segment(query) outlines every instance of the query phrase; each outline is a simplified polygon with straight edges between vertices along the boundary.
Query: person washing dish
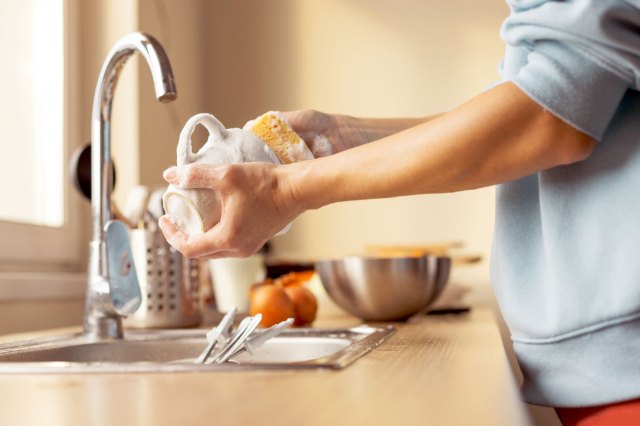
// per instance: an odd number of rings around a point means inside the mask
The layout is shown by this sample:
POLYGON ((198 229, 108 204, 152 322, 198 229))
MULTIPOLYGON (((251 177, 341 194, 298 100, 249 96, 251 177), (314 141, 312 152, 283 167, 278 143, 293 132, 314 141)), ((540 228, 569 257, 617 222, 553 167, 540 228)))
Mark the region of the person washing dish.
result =
POLYGON ((419 119, 366 119, 307 110, 284 113, 284 118, 320 158, 285 165, 253 163, 212 166, 196 164, 166 170, 165 180, 181 188, 210 188, 220 195, 222 209, 220 222, 204 234, 185 235, 166 217, 159 219, 162 230, 174 247, 190 258, 248 257, 303 211, 341 201, 458 191, 497 185, 497 207, 492 264, 492 278, 499 305, 511 331, 514 348, 524 375, 523 394, 528 402, 555 407, 564 424, 640 424, 640 261, 640 112, 640 2, 628 0, 508 0, 512 12, 501 29, 506 48, 501 82, 445 114, 419 119))

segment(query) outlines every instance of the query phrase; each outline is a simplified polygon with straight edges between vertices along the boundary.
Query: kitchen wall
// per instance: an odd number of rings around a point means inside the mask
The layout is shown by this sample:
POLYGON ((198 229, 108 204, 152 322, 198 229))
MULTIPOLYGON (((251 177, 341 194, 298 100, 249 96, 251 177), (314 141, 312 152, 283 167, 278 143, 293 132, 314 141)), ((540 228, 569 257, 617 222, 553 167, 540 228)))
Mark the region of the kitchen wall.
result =
MULTIPOLYGON (((230 127, 238 126, 265 110, 311 108, 360 116, 422 116, 446 110, 475 95, 498 78, 497 65, 503 52, 498 30, 507 10, 502 0, 452 0, 448 2, 399 0, 284 0, 186 1, 148 0, 83 2, 83 94, 83 133, 89 138, 90 104, 99 66, 109 48, 122 34, 137 29, 150 32, 163 43, 172 61, 178 85, 178 100, 167 105, 155 102, 149 71, 136 59, 126 66, 117 91, 114 108, 113 153, 119 171, 115 199, 121 206, 134 183, 162 184, 161 171, 175 161, 175 146, 181 126, 195 112, 210 111, 230 127)), ((358 252, 367 244, 420 244, 445 241, 464 241, 470 251, 489 254, 493 217, 493 188, 453 194, 343 203, 301 215, 287 235, 273 239, 276 252, 311 257, 358 252)), ((487 262, 476 271, 480 280, 487 277, 487 262)))
MULTIPOLYGON (((136 59, 126 66, 115 98, 113 150, 119 173, 114 199, 122 205, 132 184, 162 184, 161 171, 175 161, 175 146, 182 124, 195 112, 207 111, 216 115, 229 127, 241 126, 246 120, 270 109, 283 110, 305 108, 363 116, 423 116, 446 110, 475 95, 498 78, 497 67, 503 50, 499 35, 499 25, 508 12, 503 0, 452 0, 448 2, 399 0, 274 0, 211 0, 108 2, 103 0, 83 3, 84 72, 85 133, 89 137, 90 97, 100 64, 110 46, 124 33, 137 29, 154 34, 165 46, 174 67, 178 88, 178 100, 167 105, 155 101, 149 73, 136 59)), ((493 188, 452 194, 342 203, 299 216, 289 234, 272 240, 276 253, 313 257, 358 252, 368 244, 419 244, 447 241, 465 241, 468 250, 489 256, 493 219, 493 188)), ((487 281, 488 269, 486 262, 474 271, 479 280, 487 281)))
MULTIPOLYGON (((503 51, 499 35, 500 24, 508 12, 503 0, 414 1, 410 0, 281 0, 276 2, 237 0, 207 2, 205 12, 206 80, 202 86, 207 90, 206 108, 229 126, 240 126, 248 119, 270 109, 284 110, 306 108, 371 117, 423 116, 449 109, 481 91, 498 78, 497 67, 503 51)), ((420 244, 445 241, 465 241, 469 251, 489 254, 493 221, 493 188, 452 194, 343 203, 303 214, 288 234, 272 241, 277 252, 311 257, 358 252, 367 244, 420 244)), ((479 280, 487 280, 487 262, 475 271, 479 280)))
MULTIPOLYGON (((476 94, 498 78, 496 68, 503 50, 498 35, 499 24, 507 12, 502 0, 413 1, 409 0, 277 0, 181 0, 99 0, 75 3, 80 37, 76 42, 79 69, 75 81, 80 113, 77 131, 83 140, 89 142, 91 107, 97 76, 105 56, 117 38, 133 30, 147 31, 159 39, 169 54, 178 83, 178 101, 163 105, 155 100, 148 68, 136 56, 126 65, 119 81, 113 109, 112 152, 119 173, 114 198, 122 207, 130 188, 136 184, 162 184, 161 171, 175 161, 175 147, 182 124, 193 114, 205 110, 217 115, 227 126, 241 126, 246 120, 270 109, 283 110, 305 108, 363 116, 422 116, 445 110, 476 94)), ((345 203, 302 214, 287 235, 272 240, 277 253, 309 257, 358 252, 367 244, 419 244, 443 241, 466 241, 468 249, 488 256, 493 218, 493 189, 452 194, 345 203)), ((32 300, 26 297, 11 301, 11 312, 22 312, 25 318, 41 318, 41 322, 23 321, 18 329, 6 321, 7 331, 80 323, 83 304, 82 291, 67 294, 64 300, 32 300)), ((90 236, 89 203, 83 201, 82 222, 85 248, 90 236)), ((488 278, 486 262, 471 273, 483 283, 488 278)))

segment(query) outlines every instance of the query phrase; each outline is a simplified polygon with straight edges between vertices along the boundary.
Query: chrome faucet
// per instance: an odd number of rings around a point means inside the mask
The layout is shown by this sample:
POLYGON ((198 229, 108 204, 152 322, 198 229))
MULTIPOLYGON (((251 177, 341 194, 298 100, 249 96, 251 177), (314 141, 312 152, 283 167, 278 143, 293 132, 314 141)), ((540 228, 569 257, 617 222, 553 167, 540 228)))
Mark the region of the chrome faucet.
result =
POLYGON ((92 238, 90 245, 87 288, 84 323, 84 333, 94 339, 123 338, 122 317, 133 313, 140 304, 140 294, 126 227, 121 222, 112 220, 111 209, 112 184, 111 179, 111 120, 112 102, 120 72, 129 57, 137 51, 145 58, 152 76, 157 99, 162 102, 169 102, 176 99, 176 85, 168 57, 159 42, 148 34, 136 32, 126 35, 115 44, 107 56, 100 72, 94 96, 92 112, 91 148, 92 238))

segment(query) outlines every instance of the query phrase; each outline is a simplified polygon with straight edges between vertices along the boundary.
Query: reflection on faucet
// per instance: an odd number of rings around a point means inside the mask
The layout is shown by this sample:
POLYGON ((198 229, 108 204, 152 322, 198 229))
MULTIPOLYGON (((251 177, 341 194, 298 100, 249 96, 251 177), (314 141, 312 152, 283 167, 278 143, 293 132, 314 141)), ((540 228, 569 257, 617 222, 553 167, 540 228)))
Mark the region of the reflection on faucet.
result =
MULTIPOLYGON (((123 334, 121 316, 132 312, 117 311, 113 303, 113 292, 117 291, 108 272, 105 228, 111 219, 111 196, 112 186, 110 170, 111 161, 110 148, 112 102, 120 72, 129 57, 137 51, 145 58, 152 76, 157 99, 162 102, 170 102, 176 98, 176 88, 173 73, 165 51, 157 40, 148 34, 140 33, 132 33, 122 38, 116 43, 107 56, 100 72, 93 101, 92 116, 91 152, 92 190, 92 239, 90 246, 88 277, 84 324, 85 333, 94 338, 121 338, 123 334)), ((122 306, 131 306, 124 302, 122 306)))

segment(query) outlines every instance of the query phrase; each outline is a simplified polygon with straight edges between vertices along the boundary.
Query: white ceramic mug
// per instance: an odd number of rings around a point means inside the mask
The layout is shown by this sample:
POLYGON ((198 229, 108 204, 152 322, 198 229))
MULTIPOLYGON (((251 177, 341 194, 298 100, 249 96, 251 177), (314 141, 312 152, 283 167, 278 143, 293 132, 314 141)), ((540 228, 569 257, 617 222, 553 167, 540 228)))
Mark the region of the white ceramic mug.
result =
POLYGON ((249 312, 249 293, 250 289, 253 284, 264 280, 266 276, 266 268, 264 264, 264 259, 262 255, 254 255, 247 258, 226 258, 210 260, 209 264, 213 285, 213 290, 217 308, 219 312, 227 312, 236 306, 239 312, 249 312))
MULTIPOLYGON (((265 162, 280 163, 273 151, 260 139, 248 131, 236 128, 226 129, 223 124, 211 114, 201 113, 190 118, 182 129, 177 149, 177 163, 178 167, 196 163, 216 165, 245 162, 265 162), (197 125, 202 125, 209 133, 207 141, 197 153, 193 153, 191 138, 197 125)), ((221 206, 219 198, 215 192, 209 189, 182 189, 170 184, 163 197, 163 206, 166 213, 185 232, 189 234, 205 232, 212 227, 220 220, 221 206)))

